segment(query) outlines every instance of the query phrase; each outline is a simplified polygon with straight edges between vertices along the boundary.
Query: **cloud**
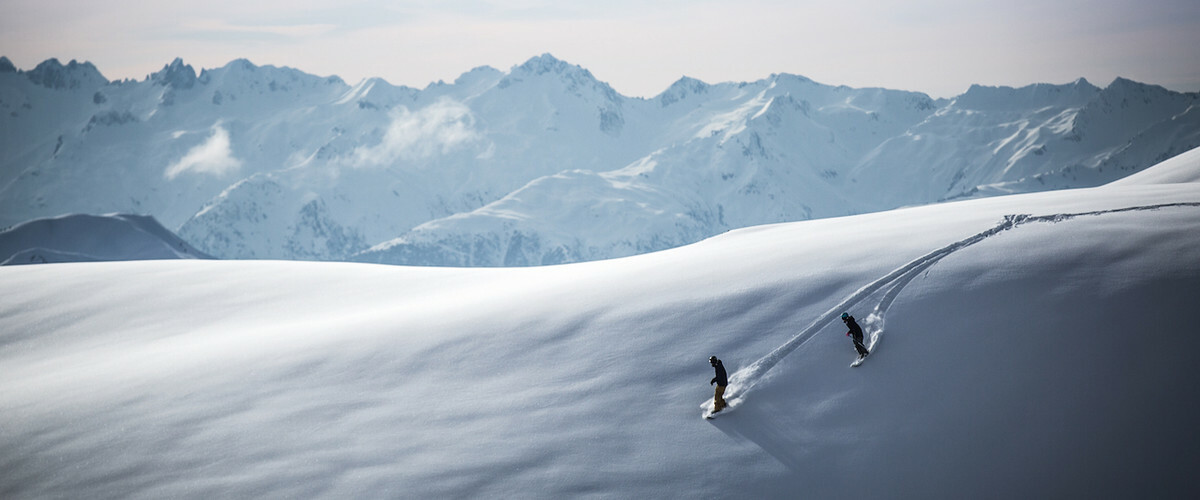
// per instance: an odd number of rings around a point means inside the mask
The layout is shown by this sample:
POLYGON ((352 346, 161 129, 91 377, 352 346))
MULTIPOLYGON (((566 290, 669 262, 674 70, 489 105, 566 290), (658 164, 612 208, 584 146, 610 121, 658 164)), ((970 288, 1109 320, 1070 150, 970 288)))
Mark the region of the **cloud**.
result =
POLYGON ((242 161, 232 156, 230 135, 219 123, 212 126, 212 134, 205 142, 192 148, 181 158, 167 167, 164 174, 167 179, 172 180, 179 175, 188 171, 219 176, 237 169, 242 165, 242 161))
POLYGON ((400 108, 392 112, 391 122, 380 143, 376 145, 357 148, 351 156, 353 166, 362 167, 386 166, 402 161, 410 161, 448 153, 456 148, 477 141, 481 136, 475 129, 474 117, 464 104, 447 98, 416 111, 400 108))

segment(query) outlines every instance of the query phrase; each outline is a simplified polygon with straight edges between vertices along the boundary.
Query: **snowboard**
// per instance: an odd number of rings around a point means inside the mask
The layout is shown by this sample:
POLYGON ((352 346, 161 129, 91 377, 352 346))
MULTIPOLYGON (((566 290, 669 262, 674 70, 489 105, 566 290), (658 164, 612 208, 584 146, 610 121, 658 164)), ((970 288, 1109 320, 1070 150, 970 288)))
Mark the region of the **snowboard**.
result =
POLYGON ((859 357, 853 362, 850 365, 850 367, 857 367, 863 363, 867 357, 875 353, 875 350, 882 336, 882 331, 872 332, 869 345, 867 347, 868 351, 868 355, 859 357))
POLYGON ((859 356, 855 361, 850 364, 851 367, 857 367, 863 363, 867 356, 859 356))
POLYGON ((704 413, 704 418, 710 420, 714 419, 725 414, 729 413, 732 409, 728 404, 726 407, 719 412, 713 412, 709 410, 704 413))
POLYGON ((727 414, 733 410, 737 405, 734 403, 740 404, 740 398, 736 400, 730 399, 726 399, 726 407, 719 412, 713 412, 712 409, 713 408, 711 400, 704 406, 705 410, 703 413, 703 418, 710 420, 727 414))

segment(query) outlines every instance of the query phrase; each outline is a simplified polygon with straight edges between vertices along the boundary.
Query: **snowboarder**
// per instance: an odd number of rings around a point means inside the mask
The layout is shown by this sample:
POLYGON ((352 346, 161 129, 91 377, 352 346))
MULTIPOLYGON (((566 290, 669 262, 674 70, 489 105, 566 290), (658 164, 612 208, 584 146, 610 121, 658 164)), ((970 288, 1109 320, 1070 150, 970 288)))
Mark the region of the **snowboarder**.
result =
POLYGON ((716 384, 714 395, 714 405, 712 413, 718 412, 726 407, 726 401, 722 398, 728 384, 728 379, 726 371, 721 361, 715 356, 711 356, 709 360, 715 371, 715 377, 710 381, 710 385, 716 384))
POLYGON ((859 359, 864 358, 870 353, 863 344, 864 334, 862 329, 857 323, 854 317, 843 311, 841 318, 845 323, 849 329, 846 335, 852 337, 854 346, 859 355, 859 359))

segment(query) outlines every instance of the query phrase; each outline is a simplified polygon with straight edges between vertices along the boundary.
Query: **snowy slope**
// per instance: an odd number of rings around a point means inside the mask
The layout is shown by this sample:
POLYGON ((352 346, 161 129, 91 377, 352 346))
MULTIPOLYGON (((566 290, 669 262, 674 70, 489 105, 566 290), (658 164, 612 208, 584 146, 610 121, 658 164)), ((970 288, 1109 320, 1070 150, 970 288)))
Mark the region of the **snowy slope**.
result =
MULTIPOLYGON (((673 250, 614 260, 536 268, 471 269, 259 261, 165 261, 18 266, 0 269, 0 471, 0 490, 6 498, 416 497, 823 498, 846 497, 1195 497, 1200 401, 1187 385, 1200 374, 1189 354, 1199 346, 1189 312, 1200 292, 1200 184, 1162 183, 1150 175, 1105 187, 989 198, 855 216, 747 228, 673 250), (850 369, 853 350, 834 316, 844 308, 864 319, 879 308, 870 333, 883 339, 863 367, 850 369), (730 367, 735 410, 711 422, 700 418, 712 373, 705 360, 715 353, 730 367)), ((1195 177, 1200 167, 1194 154, 1169 164, 1172 181, 1195 177)))
POLYGON ((505 71, 482 67, 422 89, 394 86, 375 78, 356 83, 236 59, 223 67, 198 71, 177 59, 142 81, 108 82, 92 64, 50 60, 27 72, 0 63, 0 225, 66 213, 149 213, 205 252, 224 258, 270 258, 480 266, 551 263, 617 257, 678 246, 733 229, 760 224, 839 216, 968 197, 1100 185, 1200 145, 1199 97, 1120 79, 1102 89, 1082 80, 1063 85, 1039 84, 1017 89, 976 86, 953 100, 934 100, 921 93, 825 85, 796 75, 777 74, 756 82, 711 84, 684 77, 654 99, 625 98, 586 70, 546 54, 505 71))
POLYGON ((74 214, 51 218, 34 220, 0 231, 0 265, 40 263, 171 259, 210 259, 211 257, 197 250, 163 227, 153 217, 128 214, 112 214, 100 216, 74 214))
POLYGON ((1200 182, 1200 169, 1195 167, 1200 163, 1200 148, 1196 148, 1155 165, 1155 167, 1110 183, 1115 186, 1168 184, 1177 183, 1195 183, 1200 182))

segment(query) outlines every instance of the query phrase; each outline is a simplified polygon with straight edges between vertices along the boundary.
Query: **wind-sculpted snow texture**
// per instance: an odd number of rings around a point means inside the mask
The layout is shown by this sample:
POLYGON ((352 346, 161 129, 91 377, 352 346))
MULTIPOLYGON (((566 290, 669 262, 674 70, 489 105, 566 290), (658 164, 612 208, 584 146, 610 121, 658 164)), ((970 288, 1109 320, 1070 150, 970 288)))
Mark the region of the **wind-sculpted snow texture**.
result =
POLYGON ((873 340, 883 333, 887 310, 907 284, 918 275, 944 258, 960 250, 983 241, 992 236, 1028 223, 1050 222, 1054 223, 1084 216, 1095 216, 1133 211, 1154 210, 1171 207, 1200 207, 1199 203, 1172 203, 1076 213, 1033 216, 1025 214, 1007 216, 994 227, 931 252, 866 285, 837 304, 817 318, 788 341, 752 364, 736 372, 730 377, 729 398, 740 404, 771 368, 833 322, 839 320, 842 312, 863 308, 862 304, 882 290, 887 290, 872 309, 865 326, 873 340))
POLYGON ((0 226, 67 213, 138 213, 151 215, 204 252, 222 258, 262 258, 465 266, 533 266, 626 256, 679 246, 740 227, 847 215, 968 197, 1101 185, 1200 145, 1200 114, 1197 97, 1119 78, 1103 89, 1082 80, 1062 85, 1039 84, 1016 89, 975 86, 953 99, 933 99, 923 93, 827 85, 784 73, 753 82, 710 84, 686 77, 653 99, 624 97, 586 70, 546 54, 504 71, 483 67, 418 90, 371 78, 351 86, 340 79, 236 60, 223 67, 198 71, 177 59, 142 81, 108 82, 92 64, 49 60, 26 72, 6 64, 0 74, 0 226))

